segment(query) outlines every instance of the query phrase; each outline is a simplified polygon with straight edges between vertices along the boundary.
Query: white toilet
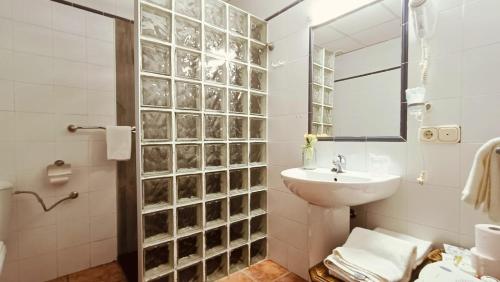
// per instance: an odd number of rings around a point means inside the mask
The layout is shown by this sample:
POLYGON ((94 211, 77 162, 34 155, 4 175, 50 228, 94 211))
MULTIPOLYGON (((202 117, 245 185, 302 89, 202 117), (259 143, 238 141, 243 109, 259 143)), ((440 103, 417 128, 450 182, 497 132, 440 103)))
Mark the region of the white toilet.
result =
POLYGON ((6 241, 8 232, 8 227, 10 215, 11 208, 12 194, 12 190, 13 188, 11 183, 3 181, 0 181, 0 275, 1 275, 6 254, 6 247, 4 243, 6 241))

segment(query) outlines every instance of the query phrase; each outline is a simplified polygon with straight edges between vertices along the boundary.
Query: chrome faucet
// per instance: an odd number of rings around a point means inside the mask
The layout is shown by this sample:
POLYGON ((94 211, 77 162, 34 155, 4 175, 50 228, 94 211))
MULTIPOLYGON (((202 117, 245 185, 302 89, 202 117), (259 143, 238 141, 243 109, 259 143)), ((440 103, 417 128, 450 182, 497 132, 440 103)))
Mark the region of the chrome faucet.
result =
POLYGON ((332 172, 341 173, 345 172, 346 166, 346 159, 344 155, 338 154, 336 159, 333 161, 333 165, 332 172))

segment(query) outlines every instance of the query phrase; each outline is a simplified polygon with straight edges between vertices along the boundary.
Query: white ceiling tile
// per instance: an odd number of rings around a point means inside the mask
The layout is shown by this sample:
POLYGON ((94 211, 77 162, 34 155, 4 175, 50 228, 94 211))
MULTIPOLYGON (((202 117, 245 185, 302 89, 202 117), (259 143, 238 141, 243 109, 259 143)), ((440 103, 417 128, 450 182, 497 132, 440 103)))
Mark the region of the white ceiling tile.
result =
POLYGON ((381 3, 393 13, 399 17, 403 16, 402 15, 402 1, 400 0, 385 0, 381 2, 381 3))
POLYGON ((367 46, 373 45, 382 42, 395 38, 400 37, 402 32, 402 28, 399 19, 397 19, 368 29, 352 35, 350 36, 357 41, 367 46))
POLYGON ((395 16, 388 10, 380 4, 374 4, 364 8, 337 20, 333 24, 334 28, 345 34, 353 34, 379 24, 395 19, 395 16))
POLYGON ((325 48, 331 51, 336 52, 343 51, 341 52, 346 53, 363 47, 363 45, 359 43, 348 37, 345 37, 338 40, 329 43, 324 45, 325 48))
POLYGON ((320 45, 337 40, 345 36, 337 31, 333 29, 328 26, 322 26, 322 27, 315 29, 314 30, 314 43, 320 45))

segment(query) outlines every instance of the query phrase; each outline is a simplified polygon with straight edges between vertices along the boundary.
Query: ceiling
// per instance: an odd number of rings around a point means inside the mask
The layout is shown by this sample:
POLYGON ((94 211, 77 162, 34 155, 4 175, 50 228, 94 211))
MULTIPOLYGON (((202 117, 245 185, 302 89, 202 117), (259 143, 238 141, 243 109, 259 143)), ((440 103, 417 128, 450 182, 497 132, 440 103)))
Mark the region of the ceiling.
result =
POLYGON ((225 0, 225 1, 246 11, 260 18, 264 19, 270 16, 292 4, 296 2, 296 0, 225 0))
POLYGON ((384 0, 370 5, 357 11, 342 17, 318 28, 314 30, 314 44, 325 48, 331 51, 336 52, 346 53, 392 39, 399 37, 401 34, 401 0, 384 0))

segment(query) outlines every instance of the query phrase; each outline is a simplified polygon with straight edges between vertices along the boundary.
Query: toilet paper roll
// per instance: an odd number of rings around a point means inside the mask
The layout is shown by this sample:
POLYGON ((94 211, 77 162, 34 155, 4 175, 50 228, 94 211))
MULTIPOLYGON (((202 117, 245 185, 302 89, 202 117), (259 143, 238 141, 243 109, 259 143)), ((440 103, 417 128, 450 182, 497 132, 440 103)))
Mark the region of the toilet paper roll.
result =
POLYGON ((478 252, 483 255, 495 259, 500 259, 500 226, 488 224, 476 224, 475 227, 475 246, 478 252))
POLYGON ((472 265, 476 270, 477 275, 482 276, 491 276, 496 278, 500 278, 500 259, 495 259, 487 256, 478 251, 475 247, 471 249, 471 261, 472 265))
POLYGON ((71 165, 69 164, 58 165, 54 164, 55 165, 49 165, 47 168, 47 173, 49 181, 52 184, 59 185, 67 183, 72 173, 71 165))

